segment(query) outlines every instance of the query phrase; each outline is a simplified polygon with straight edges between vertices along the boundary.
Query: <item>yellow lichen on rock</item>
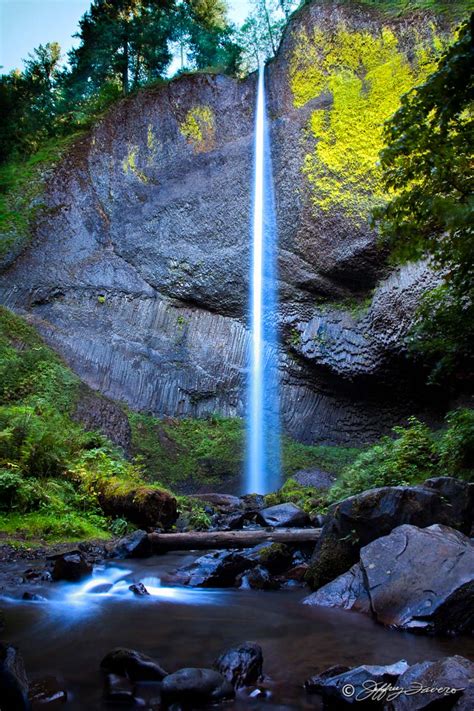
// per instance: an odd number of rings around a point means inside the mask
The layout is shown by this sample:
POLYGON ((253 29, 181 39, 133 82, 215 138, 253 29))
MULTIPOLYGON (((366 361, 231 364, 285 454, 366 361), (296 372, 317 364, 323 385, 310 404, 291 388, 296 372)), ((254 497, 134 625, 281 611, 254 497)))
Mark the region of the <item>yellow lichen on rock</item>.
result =
POLYGON ((137 162, 138 150, 138 146, 129 146, 127 154, 124 158, 122 162, 122 169, 125 174, 132 173, 136 177, 142 182, 147 182, 148 180, 146 175, 138 169, 137 162))
POLYGON ((311 186, 314 205, 322 211, 340 208, 358 224, 366 218, 373 205, 384 199, 378 157, 383 144, 382 135, 384 122, 398 109, 401 95, 423 80, 434 69, 436 56, 442 45, 433 28, 430 42, 416 38, 414 58, 411 63, 400 47, 398 39, 392 29, 385 27, 376 36, 366 31, 350 31, 342 24, 336 31, 324 33, 317 29, 311 39, 305 30, 298 34, 290 63, 289 76, 295 108, 300 108, 326 91, 332 96, 332 107, 313 110, 309 122, 310 134, 314 140, 314 149, 305 156, 303 169, 311 186))
POLYGON ((214 115, 210 107, 206 106, 195 106, 188 111, 184 120, 179 127, 181 133, 193 147, 196 152, 205 152, 213 149, 215 142, 215 120, 214 115))

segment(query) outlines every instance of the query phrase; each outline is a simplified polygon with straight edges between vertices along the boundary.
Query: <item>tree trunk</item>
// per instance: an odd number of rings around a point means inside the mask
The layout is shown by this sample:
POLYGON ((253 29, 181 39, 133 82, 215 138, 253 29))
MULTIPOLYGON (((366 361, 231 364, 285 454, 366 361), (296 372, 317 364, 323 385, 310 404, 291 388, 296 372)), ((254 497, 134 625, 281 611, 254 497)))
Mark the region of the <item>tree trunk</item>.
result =
POLYGON ((289 543, 297 543, 314 542, 320 537, 321 528, 302 529, 294 528, 281 528, 270 530, 260 529, 252 530, 174 533, 149 533, 149 539, 155 553, 177 550, 212 549, 241 548, 251 547, 264 542, 289 543))

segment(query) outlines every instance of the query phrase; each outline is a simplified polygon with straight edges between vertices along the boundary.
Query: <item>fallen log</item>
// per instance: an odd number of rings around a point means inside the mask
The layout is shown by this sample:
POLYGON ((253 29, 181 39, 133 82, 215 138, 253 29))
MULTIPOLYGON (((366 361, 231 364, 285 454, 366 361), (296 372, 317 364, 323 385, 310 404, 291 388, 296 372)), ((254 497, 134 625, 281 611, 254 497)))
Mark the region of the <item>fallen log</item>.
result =
POLYGON ((320 537, 321 528, 276 528, 271 530, 266 529, 227 531, 168 533, 152 533, 148 534, 154 553, 162 553, 167 551, 184 550, 209 549, 243 548, 250 547, 266 542, 273 543, 299 543, 314 542, 320 537))

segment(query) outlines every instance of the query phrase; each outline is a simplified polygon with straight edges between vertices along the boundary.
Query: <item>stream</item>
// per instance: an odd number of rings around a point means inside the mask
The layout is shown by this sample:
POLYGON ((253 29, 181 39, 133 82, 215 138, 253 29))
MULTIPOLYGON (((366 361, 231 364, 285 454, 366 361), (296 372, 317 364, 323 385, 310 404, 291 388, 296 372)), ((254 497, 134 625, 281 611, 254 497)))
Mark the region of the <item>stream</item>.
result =
MULTIPOLYGON (((252 700, 245 693, 224 707, 231 709, 253 708, 320 709, 318 698, 307 695, 302 686, 307 677, 334 664, 388 664, 404 658, 410 663, 456 654, 474 659, 474 638, 431 638, 387 630, 360 614, 301 605, 308 591, 302 588, 269 592, 168 587, 160 582, 171 571, 192 561, 198 554, 170 553, 164 556, 138 560, 114 561, 104 566, 97 566, 92 577, 78 584, 61 583, 36 585, 18 584, 3 589, 0 606, 5 612, 6 628, 2 637, 21 648, 30 680, 49 675, 55 676, 63 682, 68 693, 67 709, 87 710, 124 708, 102 701, 103 681, 99 666, 101 660, 114 646, 133 647, 157 659, 169 672, 187 666, 210 667, 217 656, 232 645, 248 640, 259 642, 263 649, 266 684, 272 695, 264 701, 252 700), (128 589, 130 583, 142 581, 151 593, 150 597, 136 598, 128 589), (48 598, 43 601, 22 601, 21 597, 26 589, 48 598)), ((143 685, 143 699, 151 692, 143 685)), ((150 702, 142 708, 156 708, 150 702)), ((23 561, 19 574, 27 567, 23 561)))

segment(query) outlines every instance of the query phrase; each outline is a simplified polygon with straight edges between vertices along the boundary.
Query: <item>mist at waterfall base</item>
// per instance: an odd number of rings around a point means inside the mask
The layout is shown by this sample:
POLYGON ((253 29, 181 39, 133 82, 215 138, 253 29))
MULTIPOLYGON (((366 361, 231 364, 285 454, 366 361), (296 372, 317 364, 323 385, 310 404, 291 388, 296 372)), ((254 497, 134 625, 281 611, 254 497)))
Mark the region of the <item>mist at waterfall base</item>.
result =
POLYGON ((277 277, 276 258, 277 236, 272 170, 270 137, 266 111, 265 84, 265 69, 262 64, 258 73, 258 81, 254 139, 253 210, 251 236, 251 267, 249 285, 250 320, 251 340, 249 360, 247 433, 245 493, 265 494, 278 488, 280 484, 281 469, 280 464, 280 431, 277 320, 277 277))

